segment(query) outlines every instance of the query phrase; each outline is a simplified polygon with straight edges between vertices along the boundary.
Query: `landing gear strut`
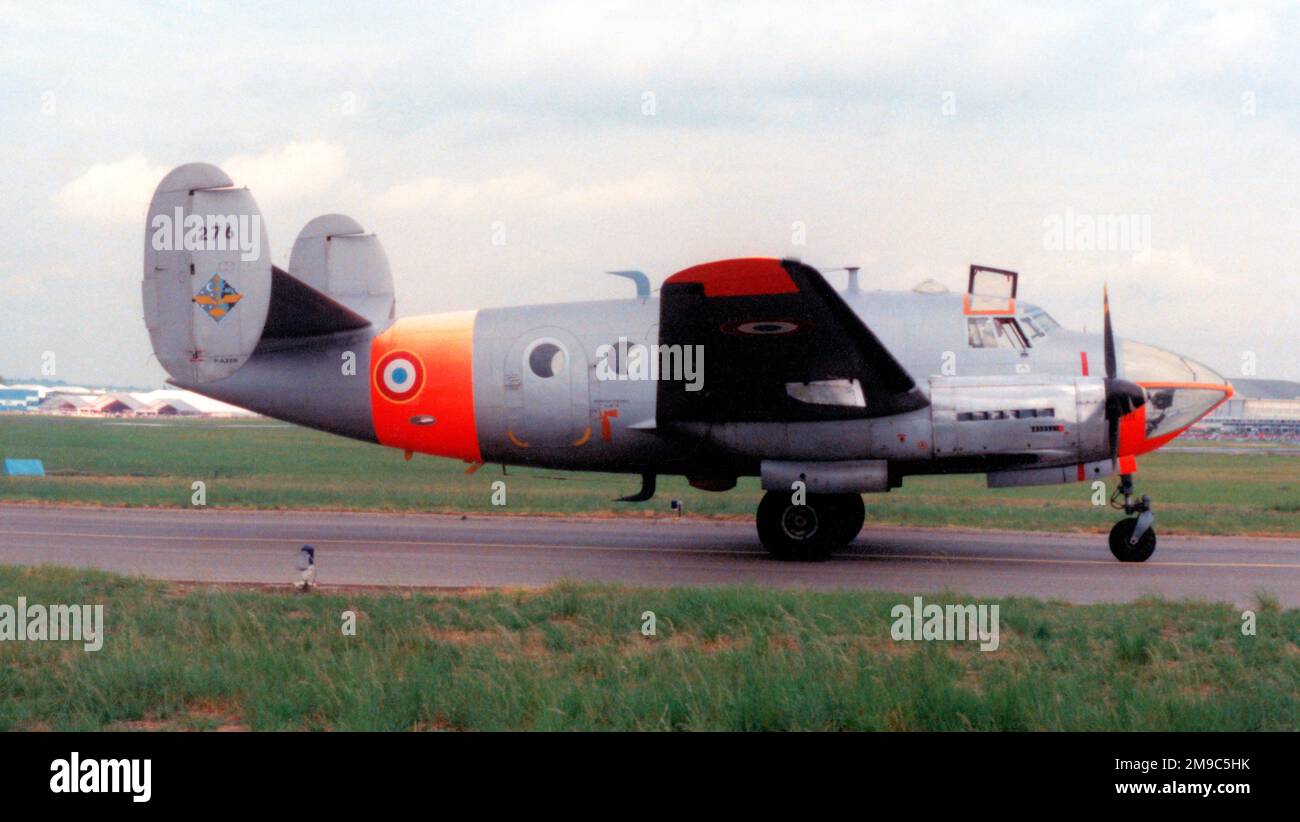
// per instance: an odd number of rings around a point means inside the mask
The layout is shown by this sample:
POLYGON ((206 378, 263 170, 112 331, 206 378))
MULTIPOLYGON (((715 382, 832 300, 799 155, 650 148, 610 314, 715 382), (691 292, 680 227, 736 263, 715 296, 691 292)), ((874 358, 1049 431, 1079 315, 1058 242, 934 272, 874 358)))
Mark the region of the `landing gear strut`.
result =
POLYGON ((769 491, 764 496, 757 510, 757 527, 760 540, 776 559, 814 561, 826 559, 832 550, 848 544, 857 536, 865 520, 865 507, 859 494, 808 494, 804 505, 795 505, 789 491, 769 491))
POLYGON ((1109 536, 1109 544, 1112 554, 1121 562, 1142 562, 1148 559, 1156 549, 1157 539, 1153 524, 1154 518, 1150 498, 1145 494, 1134 502, 1134 488, 1131 474, 1121 474, 1119 484, 1110 500, 1112 507, 1123 510, 1127 515, 1138 514, 1119 521, 1112 529, 1109 536), (1122 504, 1118 502, 1120 497, 1124 498, 1122 504))

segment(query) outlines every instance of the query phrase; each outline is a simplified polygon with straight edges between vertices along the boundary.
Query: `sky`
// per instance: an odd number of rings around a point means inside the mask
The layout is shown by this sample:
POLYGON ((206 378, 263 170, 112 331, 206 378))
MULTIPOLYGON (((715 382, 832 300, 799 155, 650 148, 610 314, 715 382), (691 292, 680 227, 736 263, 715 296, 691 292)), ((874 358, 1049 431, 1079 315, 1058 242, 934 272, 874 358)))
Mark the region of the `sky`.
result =
POLYGON ((73 383, 158 386, 166 379, 151 350, 139 303, 145 216, 154 186, 171 167, 194 160, 216 163, 253 192, 264 216, 275 262, 284 268, 297 230, 318 213, 345 212, 379 235, 392 265, 399 315, 631 295, 631 284, 601 272, 642 268, 655 284, 690 264, 737 256, 793 256, 826 270, 857 264, 865 288, 906 289, 929 277, 960 291, 971 263, 1018 270, 1021 297, 1045 308, 1068 327, 1100 330, 1102 284, 1109 284, 1117 333, 1184 353, 1232 376, 1300 379, 1300 47, 1300 10, 1295 3, 764 3, 254 3, 0 2, 0 376, 51 377, 73 383), (1089 244, 1086 230, 1099 221, 1134 227, 1130 237, 1089 244))

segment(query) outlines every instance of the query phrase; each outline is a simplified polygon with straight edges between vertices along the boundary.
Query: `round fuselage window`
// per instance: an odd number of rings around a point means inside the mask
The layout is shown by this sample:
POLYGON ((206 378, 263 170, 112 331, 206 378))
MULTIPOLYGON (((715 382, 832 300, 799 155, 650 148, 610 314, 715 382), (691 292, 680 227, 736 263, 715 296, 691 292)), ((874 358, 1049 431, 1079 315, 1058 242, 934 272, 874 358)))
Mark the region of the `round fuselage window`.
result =
POLYGON ((550 378, 562 372, 566 365, 566 356, 564 350, 556 344, 549 342, 540 342, 531 349, 527 359, 530 370, 540 378, 550 378))

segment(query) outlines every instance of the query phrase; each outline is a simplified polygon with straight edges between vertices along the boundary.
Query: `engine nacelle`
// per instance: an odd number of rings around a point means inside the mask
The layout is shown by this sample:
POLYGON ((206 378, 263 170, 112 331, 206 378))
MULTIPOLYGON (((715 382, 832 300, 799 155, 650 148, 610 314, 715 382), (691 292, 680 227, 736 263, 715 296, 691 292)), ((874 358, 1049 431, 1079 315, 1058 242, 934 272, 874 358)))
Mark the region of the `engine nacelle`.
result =
MULTIPOLYGON (((1006 454, 1036 458, 1031 466, 990 475, 990 484, 1001 485, 1052 483, 1082 479, 1075 470, 1068 478, 1058 469, 1109 460, 1108 426, 1105 415, 1106 388, 1102 378, 969 377, 931 379, 931 413, 934 458, 989 457, 1006 454), (1031 475, 1022 473, 1051 467, 1059 470, 1031 475)), ((1096 472, 1088 468, 1086 476, 1096 472)))

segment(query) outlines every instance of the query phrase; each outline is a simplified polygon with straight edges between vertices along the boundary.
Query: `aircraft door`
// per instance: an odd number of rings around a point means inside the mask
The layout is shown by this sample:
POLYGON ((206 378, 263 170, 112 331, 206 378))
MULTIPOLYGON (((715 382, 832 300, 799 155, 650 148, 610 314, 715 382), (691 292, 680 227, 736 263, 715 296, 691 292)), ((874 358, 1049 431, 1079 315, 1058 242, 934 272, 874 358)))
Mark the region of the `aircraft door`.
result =
POLYGON ((518 337, 507 352, 505 366, 507 434, 516 446, 530 448, 553 448, 581 446, 591 438, 589 402, 588 364, 585 351, 577 338, 568 332, 555 327, 541 327, 518 337))

